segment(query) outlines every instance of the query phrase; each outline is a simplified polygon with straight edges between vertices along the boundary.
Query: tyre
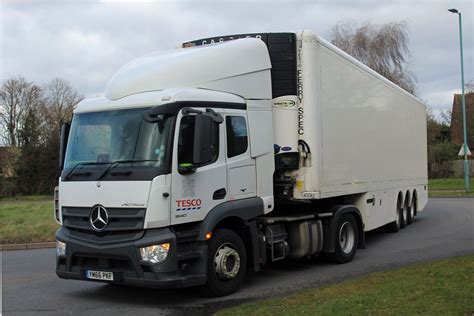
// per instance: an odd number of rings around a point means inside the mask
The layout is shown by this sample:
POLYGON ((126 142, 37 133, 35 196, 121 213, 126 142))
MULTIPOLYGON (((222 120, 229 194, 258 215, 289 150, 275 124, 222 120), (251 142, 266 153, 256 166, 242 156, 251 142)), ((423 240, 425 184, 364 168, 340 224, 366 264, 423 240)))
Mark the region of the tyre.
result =
POLYGON ((406 203, 402 206, 402 207, 400 211, 400 216, 401 214, 400 221, 400 228, 404 229, 407 225, 408 217, 408 209, 406 203))
POLYGON ((417 215, 417 210, 418 212, 417 205, 417 195, 415 190, 414 193, 412 202, 412 206, 414 214, 414 217, 418 216, 417 215))
POLYGON ((332 261, 339 263, 345 263, 351 261, 355 255, 358 246, 358 242, 359 230, 355 217, 351 214, 345 214, 338 218, 335 231, 335 252, 329 255, 332 261))
POLYGON ((411 225, 413 221, 415 216, 414 211, 414 209, 412 205, 411 204, 407 204, 409 203, 408 198, 406 204, 407 212, 407 225, 411 225))
POLYGON ((399 207, 396 207, 396 214, 395 221, 387 225, 387 230, 392 233, 395 233, 399 231, 401 227, 401 211, 399 207))
POLYGON ((227 229, 218 229, 213 234, 212 238, 209 243, 208 254, 206 294, 213 296, 223 296, 231 294, 238 290, 245 276, 247 264, 246 250, 243 242, 239 235, 232 231, 227 229))

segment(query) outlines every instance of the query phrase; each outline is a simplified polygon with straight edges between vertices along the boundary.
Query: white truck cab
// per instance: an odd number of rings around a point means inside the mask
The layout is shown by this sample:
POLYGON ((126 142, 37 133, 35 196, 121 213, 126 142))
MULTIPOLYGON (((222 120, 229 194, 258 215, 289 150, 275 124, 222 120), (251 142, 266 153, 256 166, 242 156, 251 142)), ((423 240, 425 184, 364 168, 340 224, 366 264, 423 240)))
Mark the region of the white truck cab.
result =
POLYGON ((109 82, 104 97, 83 100, 77 105, 71 124, 63 125, 61 145, 61 175, 55 198, 55 218, 62 226, 57 233, 57 275, 62 278, 166 288, 206 284, 213 295, 226 295, 236 291, 242 282, 247 269, 258 271, 263 264, 287 258, 298 258, 328 253, 339 263, 351 261, 357 249, 364 247, 364 232, 386 225, 394 232, 410 223, 426 203, 426 132, 424 108, 414 97, 310 32, 303 31, 296 33, 271 33, 236 35, 205 39, 184 43, 182 49, 144 56, 122 67, 109 82))

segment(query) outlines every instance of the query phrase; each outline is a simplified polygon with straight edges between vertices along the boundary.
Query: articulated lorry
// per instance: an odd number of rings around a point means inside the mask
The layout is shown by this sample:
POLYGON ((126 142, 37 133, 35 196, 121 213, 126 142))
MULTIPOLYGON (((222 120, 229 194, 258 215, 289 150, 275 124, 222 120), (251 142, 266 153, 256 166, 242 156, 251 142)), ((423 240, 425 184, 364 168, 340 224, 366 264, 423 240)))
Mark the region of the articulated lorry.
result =
POLYGON ((72 121, 62 127, 60 157, 61 175, 55 195, 55 218, 63 226, 56 232, 57 246, 56 274, 61 278, 163 288, 205 285, 210 295, 227 295, 239 289, 247 270, 259 271, 263 265, 279 260, 304 258, 322 255, 338 263, 351 262, 357 250, 365 247, 364 233, 383 226, 394 232, 410 224, 427 203, 427 158, 425 106, 413 96, 313 33, 302 31, 294 33, 268 33, 225 36, 185 42, 180 49, 144 56, 125 65, 110 79, 104 96, 81 101, 75 109, 72 121))

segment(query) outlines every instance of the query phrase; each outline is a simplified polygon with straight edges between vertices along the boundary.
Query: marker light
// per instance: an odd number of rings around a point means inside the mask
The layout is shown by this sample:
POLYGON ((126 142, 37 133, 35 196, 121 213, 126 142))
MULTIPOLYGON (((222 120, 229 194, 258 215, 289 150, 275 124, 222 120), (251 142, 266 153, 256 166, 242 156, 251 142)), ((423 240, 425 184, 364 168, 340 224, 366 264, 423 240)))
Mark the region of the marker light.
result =
POLYGON ((207 234, 206 232, 205 239, 206 240, 210 240, 212 236, 212 232, 208 232, 207 234))
POLYGON ((157 245, 153 245, 145 247, 138 249, 140 250, 141 260, 144 261, 148 262, 153 264, 162 262, 166 259, 170 248, 170 243, 162 243, 164 244, 157 245))
POLYGON ((58 257, 64 257, 66 254, 66 243, 62 242, 58 240, 56 240, 56 253, 58 257))

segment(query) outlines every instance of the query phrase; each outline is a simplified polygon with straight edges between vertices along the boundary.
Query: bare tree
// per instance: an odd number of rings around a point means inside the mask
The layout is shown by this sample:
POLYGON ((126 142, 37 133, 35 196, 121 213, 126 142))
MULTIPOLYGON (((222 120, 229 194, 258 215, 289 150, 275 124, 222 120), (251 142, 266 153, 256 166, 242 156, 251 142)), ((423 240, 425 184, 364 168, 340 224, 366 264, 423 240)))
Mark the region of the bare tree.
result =
POLYGON ((474 79, 471 79, 470 81, 465 84, 465 93, 467 94, 474 93, 474 79))
POLYGON ((2 134, 4 139, 4 143, 9 146, 18 146, 20 141, 18 131, 24 127, 24 118, 25 114, 29 108, 33 108, 39 105, 42 99, 42 91, 40 87, 31 82, 29 82, 22 77, 7 79, 3 84, 0 93, 0 123, 4 130, 2 134))
POLYGON ((42 88, 35 84, 28 81, 21 77, 8 79, 4 82, 0 91, 0 126, 4 128, 0 132, 0 136, 5 136, 4 144, 9 146, 9 159, 6 163, 2 161, 11 171, 8 179, 0 178, 3 182, 3 188, 0 184, 0 194, 44 194, 51 193, 59 177, 58 161, 60 125, 70 119, 75 105, 83 98, 67 81, 58 78, 53 80, 42 88))
POLYGON ((71 85, 68 81, 60 78, 55 78, 48 83, 44 88, 45 94, 45 102, 48 109, 49 117, 52 128, 59 133, 60 127, 62 124, 70 120, 72 115, 73 110, 77 103, 81 101, 83 98, 71 85))
POLYGON ((452 110, 450 109, 444 109, 446 110, 441 110, 440 113, 441 123, 447 126, 451 126, 452 112, 452 110))
POLYGON ((330 37, 333 44, 343 50, 385 77, 409 92, 413 94, 416 92, 415 77, 413 73, 407 68, 407 59, 409 56, 408 44, 409 40, 407 26, 405 22, 393 22, 381 25, 374 25, 368 22, 359 26, 353 22, 347 21, 343 21, 338 23, 334 26, 330 37))

